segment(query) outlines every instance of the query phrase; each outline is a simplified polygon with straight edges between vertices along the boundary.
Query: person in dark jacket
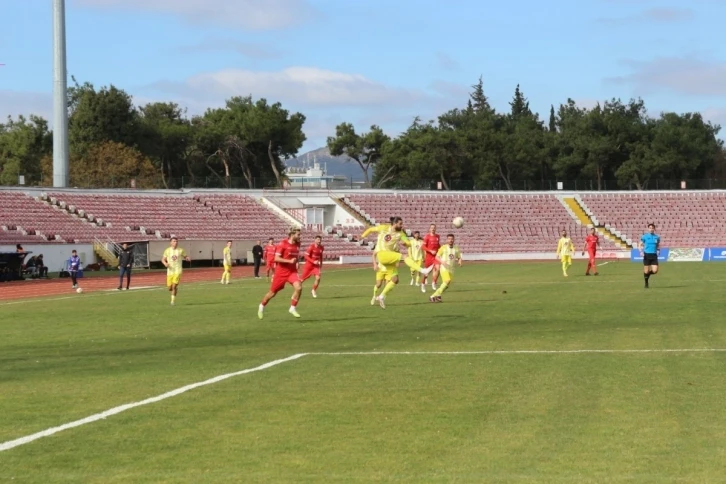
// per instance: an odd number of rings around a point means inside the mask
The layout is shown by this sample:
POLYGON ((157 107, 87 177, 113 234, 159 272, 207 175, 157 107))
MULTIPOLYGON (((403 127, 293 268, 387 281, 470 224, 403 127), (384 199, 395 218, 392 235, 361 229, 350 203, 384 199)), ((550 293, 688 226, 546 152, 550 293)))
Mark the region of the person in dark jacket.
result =
POLYGON ((258 240, 256 245, 252 249, 253 256, 254 262, 254 278, 260 278, 259 274, 259 270, 261 265, 264 249, 261 245, 261 241, 258 240))
POLYGON ((119 254, 119 285, 117 290, 122 290, 124 275, 126 275, 126 290, 129 290, 132 269, 134 261, 132 250, 128 246, 128 244, 124 243, 119 254))

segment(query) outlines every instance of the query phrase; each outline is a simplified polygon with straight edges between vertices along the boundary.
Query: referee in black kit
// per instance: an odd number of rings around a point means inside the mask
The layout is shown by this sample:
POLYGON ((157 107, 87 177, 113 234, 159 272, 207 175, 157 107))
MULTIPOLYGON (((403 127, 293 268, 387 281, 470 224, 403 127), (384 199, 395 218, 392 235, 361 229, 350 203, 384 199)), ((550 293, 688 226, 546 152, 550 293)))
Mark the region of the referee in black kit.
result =
POLYGON ((254 277, 258 279, 260 278, 259 273, 264 251, 263 247, 261 246, 261 242, 259 239, 256 244, 252 249, 254 264, 254 277))
POLYGON ((126 275, 126 290, 129 290, 132 269, 134 262, 134 258, 132 250, 128 246, 128 244, 124 243, 119 254, 119 285, 117 289, 122 291, 124 275, 126 275))

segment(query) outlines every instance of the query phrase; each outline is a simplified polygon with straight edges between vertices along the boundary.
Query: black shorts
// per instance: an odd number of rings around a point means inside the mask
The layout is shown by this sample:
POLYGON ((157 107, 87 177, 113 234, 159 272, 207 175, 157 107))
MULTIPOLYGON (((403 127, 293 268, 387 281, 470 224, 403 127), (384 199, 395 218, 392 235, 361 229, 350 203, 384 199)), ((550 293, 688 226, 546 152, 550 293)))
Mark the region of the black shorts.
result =
POLYGON ((646 266, 657 266, 658 264, 658 255, 656 254, 649 254, 645 253, 643 259, 643 265, 646 266))

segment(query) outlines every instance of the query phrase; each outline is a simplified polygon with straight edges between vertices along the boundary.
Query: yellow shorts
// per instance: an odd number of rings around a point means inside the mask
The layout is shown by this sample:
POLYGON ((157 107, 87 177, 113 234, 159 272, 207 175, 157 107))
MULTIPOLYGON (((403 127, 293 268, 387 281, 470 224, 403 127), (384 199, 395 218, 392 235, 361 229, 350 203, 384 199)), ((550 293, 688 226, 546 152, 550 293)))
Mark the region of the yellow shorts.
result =
POLYGON ((400 262, 402 257, 400 253, 386 250, 382 250, 377 253, 377 259, 380 264, 387 266, 392 265, 396 265, 400 262))
POLYGON ((223 267, 224 267, 224 271, 227 272, 231 272, 231 270, 232 266, 230 265, 224 264, 223 267))
MULTIPOLYGON (((424 260, 422 259, 414 259, 414 263, 421 267, 423 267, 424 260)), ((412 269, 411 268, 411 272, 417 272, 416 270, 412 269)))
POLYGON ((181 274, 177 274, 173 275, 167 275, 167 287, 169 287, 173 285, 178 285, 180 282, 181 274))
POLYGON ((447 269, 442 266, 440 267, 440 271, 439 273, 444 283, 450 283, 452 279, 452 273, 447 269))
POLYGON ((388 282, 394 277, 398 276, 398 264, 389 265, 384 263, 385 270, 380 270, 376 272, 376 281, 384 281, 388 282))
POLYGON ((568 255, 569 256, 561 256, 560 260, 563 262, 566 262, 571 263, 572 261, 572 257, 568 255))

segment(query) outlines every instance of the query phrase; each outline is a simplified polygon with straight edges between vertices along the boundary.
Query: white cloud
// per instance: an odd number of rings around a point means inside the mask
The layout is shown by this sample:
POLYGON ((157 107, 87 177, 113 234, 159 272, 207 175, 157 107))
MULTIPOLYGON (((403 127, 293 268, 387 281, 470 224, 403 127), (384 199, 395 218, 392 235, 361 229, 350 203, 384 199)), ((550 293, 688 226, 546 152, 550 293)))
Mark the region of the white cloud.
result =
POLYGON ((694 57, 663 57, 648 61, 642 61, 626 60, 621 62, 632 71, 629 75, 609 78, 605 81, 617 84, 628 84, 633 86, 639 95, 647 94, 660 90, 664 90, 682 94, 709 96, 726 96, 726 62, 708 61, 700 60, 694 57))
POLYGON ((18 115, 28 116, 31 114, 41 116, 52 122, 52 95, 48 93, 6 90, 0 90, 0 123, 4 122, 9 115, 16 119, 18 115))
POLYGON ((318 16, 318 12, 309 4, 308 0, 73 0, 73 6, 87 8, 133 10, 161 13, 170 13, 181 17, 191 24, 221 26, 253 30, 271 30, 288 28, 308 21, 318 16))
POLYGON ((185 53, 223 51, 232 51, 252 59, 277 59, 282 57, 283 53, 276 49, 262 44, 236 41, 231 39, 208 39, 196 44, 180 47, 178 50, 185 53))
POLYGON ((233 69, 195 75, 184 82, 173 82, 165 81, 156 83, 149 87, 188 98, 203 99, 215 99, 251 95, 255 98, 261 98, 310 107, 361 106, 380 106, 411 105, 426 98, 426 94, 419 91, 389 87, 369 79, 362 75, 337 72, 313 67, 291 67, 280 71, 256 71, 233 69))

